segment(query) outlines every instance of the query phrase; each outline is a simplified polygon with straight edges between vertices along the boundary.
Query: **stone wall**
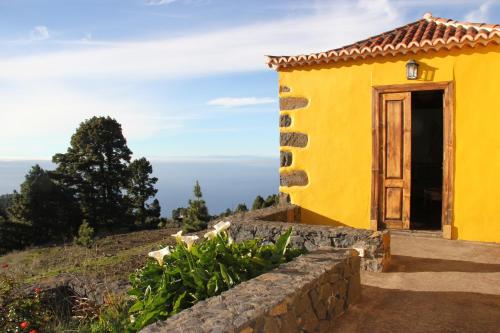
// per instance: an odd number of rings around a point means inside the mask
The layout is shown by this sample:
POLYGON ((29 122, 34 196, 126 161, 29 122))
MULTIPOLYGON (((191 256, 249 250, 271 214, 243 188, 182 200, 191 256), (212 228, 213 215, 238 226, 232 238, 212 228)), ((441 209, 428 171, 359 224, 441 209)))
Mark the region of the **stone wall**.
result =
POLYGON ((352 248, 357 250, 361 258, 361 269, 370 271, 381 272, 390 264, 390 236, 388 231, 376 231, 346 227, 335 227, 305 224, 300 223, 300 207, 292 205, 280 205, 280 206, 234 215, 223 219, 232 222, 230 234, 237 242, 249 239, 259 238, 265 241, 275 242, 279 236, 288 230, 288 228, 293 227, 291 242, 292 246, 306 249, 310 251, 325 246, 336 248, 352 248))
POLYGON ((360 261, 357 253, 353 250, 328 248, 318 250, 302 256, 274 270, 239 285, 219 295, 200 302, 165 321, 152 324, 141 331, 142 333, 179 332, 199 333, 204 332, 239 332, 243 333, 264 332, 330 332, 335 324, 335 319, 360 297, 360 261))

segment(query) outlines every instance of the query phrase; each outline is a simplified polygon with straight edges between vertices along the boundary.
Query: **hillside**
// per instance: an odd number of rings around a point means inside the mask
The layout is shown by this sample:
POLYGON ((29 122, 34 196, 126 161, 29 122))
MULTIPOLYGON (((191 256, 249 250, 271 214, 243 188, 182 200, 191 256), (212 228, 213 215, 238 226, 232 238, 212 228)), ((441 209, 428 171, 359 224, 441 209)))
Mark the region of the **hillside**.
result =
POLYGON ((111 235, 97 240, 91 249, 69 244, 60 246, 38 247, 21 251, 15 251, 0 257, 1 272, 15 276, 16 280, 23 283, 28 287, 37 287, 48 288, 62 284, 69 279, 77 279, 81 285, 93 289, 99 289, 101 295, 106 291, 120 292, 125 290, 129 274, 146 262, 148 252, 159 247, 175 243, 174 237, 169 236, 179 229, 168 228, 164 229, 140 231, 124 234, 111 235))

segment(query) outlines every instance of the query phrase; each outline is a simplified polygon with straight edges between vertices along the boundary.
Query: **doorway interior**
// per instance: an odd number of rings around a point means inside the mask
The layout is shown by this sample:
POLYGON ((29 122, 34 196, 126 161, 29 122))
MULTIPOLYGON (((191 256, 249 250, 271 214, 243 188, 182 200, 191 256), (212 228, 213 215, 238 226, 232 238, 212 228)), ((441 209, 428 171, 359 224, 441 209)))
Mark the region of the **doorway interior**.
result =
POLYGON ((411 93, 411 172, 410 229, 421 230, 441 230, 443 174, 443 90, 430 90, 428 91, 415 91, 411 93))
POLYGON ((372 230, 387 229, 416 229, 442 231, 442 238, 451 239, 453 229, 455 136, 454 131, 454 85, 452 81, 440 82, 418 83, 378 86, 373 86, 372 123, 372 175, 370 220, 372 230), (416 156, 412 160, 412 149, 416 156))

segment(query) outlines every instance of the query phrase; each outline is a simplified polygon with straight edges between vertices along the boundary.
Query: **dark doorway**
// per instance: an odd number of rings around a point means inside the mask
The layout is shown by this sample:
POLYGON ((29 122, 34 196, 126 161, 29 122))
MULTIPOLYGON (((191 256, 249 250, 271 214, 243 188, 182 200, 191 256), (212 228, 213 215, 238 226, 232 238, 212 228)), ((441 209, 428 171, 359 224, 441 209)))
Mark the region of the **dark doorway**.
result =
POLYGON ((410 229, 441 230, 442 196, 443 174, 443 90, 435 91, 418 91, 412 92, 412 107, 411 116, 412 120, 411 139, 411 192, 410 215, 410 229))

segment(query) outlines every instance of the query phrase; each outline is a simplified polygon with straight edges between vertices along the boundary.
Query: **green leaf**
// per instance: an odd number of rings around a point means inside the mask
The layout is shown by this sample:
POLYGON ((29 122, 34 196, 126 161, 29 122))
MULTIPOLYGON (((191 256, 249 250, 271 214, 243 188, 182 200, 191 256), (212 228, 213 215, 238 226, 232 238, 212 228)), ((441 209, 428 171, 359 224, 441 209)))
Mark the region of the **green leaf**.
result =
POLYGON ((220 271, 223 279, 226 284, 229 288, 233 286, 234 282, 230 275, 228 274, 227 269, 224 264, 220 263, 219 262, 220 271))
POLYGON ((173 307, 173 313, 177 313, 181 308, 182 302, 184 299, 187 293, 185 290, 176 300, 173 307))
POLYGON ((129 313, 132 313, 140 311, 144 308, 144 303, 142 301, 138 301, 132 305, 129 309, 129 313))
POLYGON ((292 230, 292 228, 289 228, 287 232, 281 235, 278 239, 275 245, 276 247, 276 253, 279 253, 280 255, 284 255, 286 251, 288 244, 289 246, 292 230))

